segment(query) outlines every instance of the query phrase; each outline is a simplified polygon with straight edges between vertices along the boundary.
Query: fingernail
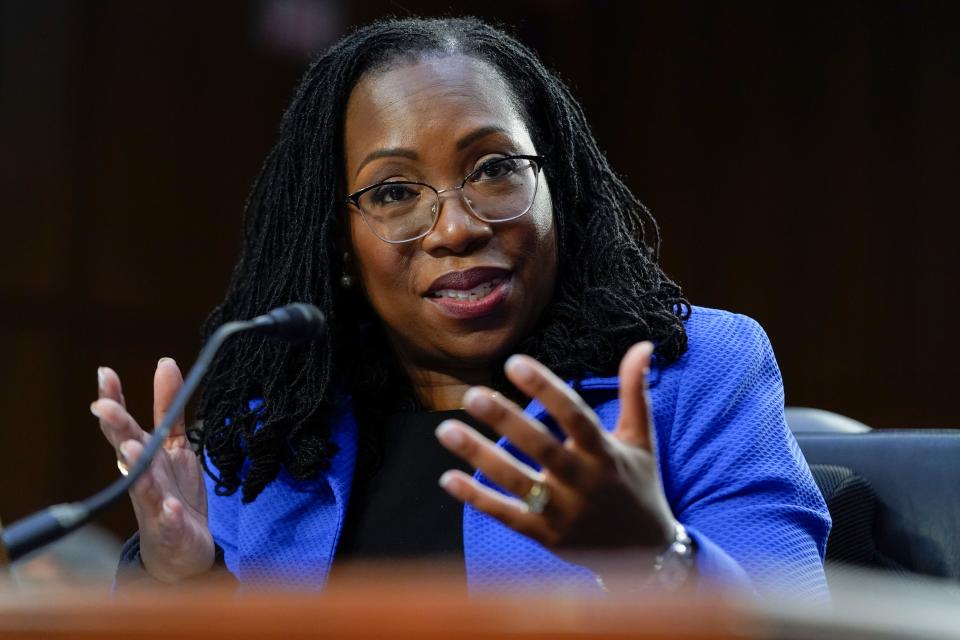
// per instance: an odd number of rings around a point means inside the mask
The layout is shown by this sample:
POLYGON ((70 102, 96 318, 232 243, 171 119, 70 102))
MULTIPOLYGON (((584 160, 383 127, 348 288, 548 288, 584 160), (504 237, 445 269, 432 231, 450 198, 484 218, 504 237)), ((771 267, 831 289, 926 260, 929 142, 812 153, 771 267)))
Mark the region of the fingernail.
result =
POLYGON ((453 485, 454 473, 453 471, 446 471, 439 477, 438 484, 444 489, 449 491, 453 485))
POLYGON ((90 407, 90 411, 95 417, 99 418, 101 417, 97 410, 96 411, 96 406, 97 402, 95 401, 91 403, 90 407))
POLYGON ((463 444, 464 438, 460 429, 452 421, 442 421, 435 431, 436 437, 443 443, 449 447, 458 448, 463 444))
POLYGON ((121 444, 118 448, 118 454, 122 461, 125 466, 128 462, 129 458, 126 451, 125 444, 121 444))
POLYGON ((654 344, 650 341, 646 341, 641 344, 641 347, 644 351, 644 355, 647 360, 646 366, 644 367, 643 371, 644 377, 649 376, 650 372, 650 365, 654 348, 654 344))
POLYGON ((517 381, 522 383, 531 381, 534 376, 534 370, 522 357, 515 355, 509 358, 505 365, 505 370, 517 381))
POLYGON ((98 390, 102 392, 105 390, 106 385, 104 369, 103 367, 97 367, 97 374, 98 390))
POLYGON ((165 515, 167 516, 171 516, 173 515, 173 511, 169 504, 167 500, 162 501, 162 509, 165 515))
POLYGON ((493 408, 492 401, 487 394, 478 388, 472 387, 464 394, 464 406, 479 412, 485 413, 493 408))
POLYGON ((169 361, 170 362, 174 362, 173 358, 167 357, 163 357, 158 360, 157 365, 158 367, 165 362, 169 361))

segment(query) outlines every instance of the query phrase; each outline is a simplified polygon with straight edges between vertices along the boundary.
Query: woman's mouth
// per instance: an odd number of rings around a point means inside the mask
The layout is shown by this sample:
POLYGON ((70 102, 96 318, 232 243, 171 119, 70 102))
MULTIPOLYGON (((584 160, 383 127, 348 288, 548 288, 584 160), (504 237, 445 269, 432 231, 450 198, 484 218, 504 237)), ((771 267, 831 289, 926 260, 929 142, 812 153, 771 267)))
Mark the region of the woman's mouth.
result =
POLYGON ((512 274, 504 269, 477 268, 464 272, 450 274, 437 280, 433 288, 425 297, 444 314, 459 319, 468 319, 477 318, 490 314, 504 302, 511 289, 512 274))
POLYGON ((458 300, 469 300, 474 301, 485 297, 494 290, 497 285, 504 280, 501 278, 496 278, 492 280, 481 284, 469 290, 445 289, 439 290, 433 293, 432 297, 441 298, 450 298, 458 300))

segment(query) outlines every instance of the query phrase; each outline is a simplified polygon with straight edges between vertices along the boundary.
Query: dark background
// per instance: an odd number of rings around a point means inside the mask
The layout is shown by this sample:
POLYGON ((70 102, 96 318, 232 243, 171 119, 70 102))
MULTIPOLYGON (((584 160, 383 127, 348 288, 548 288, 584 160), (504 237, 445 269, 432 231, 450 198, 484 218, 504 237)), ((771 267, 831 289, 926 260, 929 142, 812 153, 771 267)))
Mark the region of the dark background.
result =
MULTIPOLYGON (((0 1, 0 201, 4 242, 0 255, 0 350, 4 355, 0 388, 0 515, 8 522, 46 503, 80 498, 116 477, 114 458, 86 407, 95 397, 95 366, 108 363, 121 373, 134 414, 149 422, 152 369, 158 357, 169 354, 189 366, 199 345, 199 324, 222 293, 237 250, 242 205, 310 52, 329 43, 350 26, 384 15, 471 13, 507 23, 572 85, 613 164, 658 217, 664 234, 663 261, 694 303, 745 312, 763 323, 774 345, 785 377, 788 404, 828 408, 878 427, 956 427, 957 347, 951 330, 960 304, 957 205, 960 3, 902 2, 650 2, 527 1, 485 3, 276 0, 253 2, 0 1)), ((122 535, 134 528, 130 508, 116 506, 103 521, 122 535)))

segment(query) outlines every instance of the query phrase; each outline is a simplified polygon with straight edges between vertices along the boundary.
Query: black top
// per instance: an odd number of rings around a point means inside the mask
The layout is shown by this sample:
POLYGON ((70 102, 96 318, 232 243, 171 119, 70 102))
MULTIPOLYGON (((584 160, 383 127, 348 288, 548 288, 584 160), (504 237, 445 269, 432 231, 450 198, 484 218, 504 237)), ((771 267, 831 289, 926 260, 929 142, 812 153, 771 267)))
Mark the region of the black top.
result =
POLYGON ((469 424, 488 437, 496 438, 492 431, 475 421, 463 410, 448 411, 398 414, 391 417, 384 426, 380 439, 382 455, 379 465, 373 470, 358 469, 353 485, 346 519, 337 550, 336 559, 360 558, 373 559, 436 556, 463 558, 462 521, 463 505, 440 487, 437 480, 448 469, 460 469, 470 473, 474 472, 466 462, 443 447, 433 433, 442 420, 454 418, 469 424))

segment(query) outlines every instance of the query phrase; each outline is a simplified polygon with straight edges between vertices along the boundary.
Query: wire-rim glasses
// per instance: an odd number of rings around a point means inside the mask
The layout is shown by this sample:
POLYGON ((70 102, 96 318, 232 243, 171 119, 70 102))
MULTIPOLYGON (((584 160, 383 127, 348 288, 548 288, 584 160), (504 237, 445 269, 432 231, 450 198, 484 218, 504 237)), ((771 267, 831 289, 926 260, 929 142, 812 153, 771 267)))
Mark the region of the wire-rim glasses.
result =
POLYGON ((346 201, 358 209, 366 224, 376 236, 387 243, 396 244, 415 241, 429 234, 439 218, 441 194, 457 191, 470 213, 482 221, 490 223, 504 222, 521 217, 529 211, 535 199, 544 157, 529 155, 512 155, 486 161, 464 178, 459 186, 440 190, 424 183, 408 181, 387 181, 368 186, 349 195, 346 201))

